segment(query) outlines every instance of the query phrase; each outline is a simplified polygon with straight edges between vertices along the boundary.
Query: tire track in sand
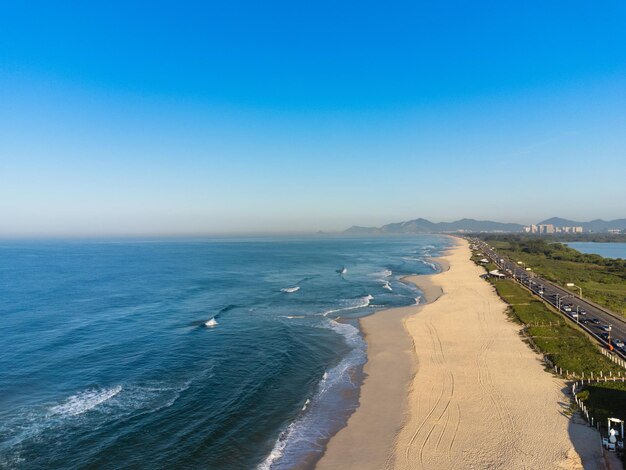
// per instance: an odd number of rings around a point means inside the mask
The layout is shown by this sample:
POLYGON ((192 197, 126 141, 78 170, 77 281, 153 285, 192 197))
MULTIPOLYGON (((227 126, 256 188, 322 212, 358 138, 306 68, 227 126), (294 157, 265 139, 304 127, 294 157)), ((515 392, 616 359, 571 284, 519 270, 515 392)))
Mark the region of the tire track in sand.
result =
MULTIPOLYGON (((426 318, 426 324, 433 348, 430 357, 430 365, 436 369, 445 371, 441 379, 441 387, 440 392, 435 402, 414 432, 405 450, 406 463, 410 466, 411 458, 417 456, 420 466, 424 467, 424 454, 431 437, 438 425, 442 425, 442 431, 436 442, 435 451, 439 448, 444 435, 449 427, 451 415, 450 406, 454 393, 454 376, 447 365, 440 336, 431 318, 426 318), (427 428, 428 431, 424 436, 420 437, 427 428), (445 422, 441 422, 445 415, 445 422)), ((460 409, 457 404, 456 411, 456 419, 453 418, 454 426, 450 443, 446 449, 446 455, 451 464, 451 451, 459 425, 460 409)))
MULTIPOLYGON (((491 317, 491 302, 482 300, 482 306, 478 313, 479 321, 483 327, 484 331, 487 335, 487 339, 481 346, 476 362, 478 374, 479 384, 488 397, 498 417, 497 421, 500 428, 502 436, 507 435, 510 430, 515 428, 515 421, 505 400, 494 384, 487 361, 487 356, 491 351, 495 342, 494 336, 489 331, 491 326, 486 317, 491 317), (486 316, 484 312, 488 312, 486 316)), ((501 445, 505 454, 522 454, 527 456, 528 453, 519 448, 515 440, 505 440, 501 445)), ((522 463, 526 469, 525 463, 522 463)))

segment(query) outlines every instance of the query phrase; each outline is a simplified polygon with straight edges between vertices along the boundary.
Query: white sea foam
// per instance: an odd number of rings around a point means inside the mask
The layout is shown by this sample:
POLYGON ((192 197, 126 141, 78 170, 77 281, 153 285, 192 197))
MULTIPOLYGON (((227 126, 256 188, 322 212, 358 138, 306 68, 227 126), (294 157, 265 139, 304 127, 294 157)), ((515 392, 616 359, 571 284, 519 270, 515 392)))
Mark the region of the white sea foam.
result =
POLYGON ((305 316, 303 315, 287 315, 286 318, 291 319, 298 319, 305 318, 305 316))
POLYGON ((415 298, 414 297, 415 305, 418 305, 419 304, 421 300, 421 296, 419 296, 415 298))
POLYGON ((438 269, 437 265, 427 260, 422 258, 408 257, 402 257, 403 259, 413 261, 418 261, 432 268, 433 271, 438 271, 438 269))
POLYGON ((55 406, 50 409, 51 415, 72 416, 79 415, 88 411, 105 402, 118 394, 122 391, 122 386, 118 385, 108 389, 90 389, 76 394, 68 398, 66 402, 55 406))
POLYGON ((337 415, 338 410, 326 406, 328 402, 325 398, 335 393, 339 393, 342 387, 356 388, 358 384, 353 381, 353 371, 366 362, 366 345, 357 328, 349 324, 328 321, 324 326, 332 329, 342 335, 351 349, 350 353, 336 366, 325 372, 318 385, 315 395, 305 403, 298 418, 287 426, 280 434, 272 450, 263 463, 258 466, 257 470, 279 470, 293 468, 296 463, 293 459, 302 454, 312 450, 323 451, 319 441, 329 437, 323 427, 337 415))
POLYGON ((334 309, 329 310, 323 313, 324 317, 334 313, 368 307, 373 299, 372 295, 368 294, 368 295, 358 299, 352 304, 342 308, 334 309))
POLYGON ((393 273, 390 269, 384 269, 383 271, 375 272, 371 274, 371 276, 379 278, 386 278, 390 277, 393 273))
POLYGON ((59 432, 68 423, 78 426, 99 427, 128 416, 137 416, 153 413, 173 405, 183 392, 188 389, 194 379, 202 378, 211 373, 212 367, 202 372, 194 378, 178 384, 166 383, 160 381, 119 385, 109 388, 92 388, 78 392, 53 406, 37 407, 29 407, 22 409, 11 419, 0 421, 0 434, 3 438, 3 442, 0 446, 0 467, 4 468, 3 457, 13 461, 20 461, 19 450, 24 442, 33 440, 38 441, 44 433, 52 435, 59 432), (3 447, 11 451, 2 457, 3 447))
POLYGON ((433 263, 425 260, 421 260, 424 264, 432 268, 433 271, 438 271, 438 270, 437 266, 433 263))
POLYGON ((388 280, 382 280, 383 284, 383 288, 390 291, 394 291, 393 290, 388 280))
POLYGON ((207 327, 212 328, 218 325, 218 323, 215 318, 211 318, 211 319, 205 322, 204 325, 207 327))
POLYGON ((298 286, 294 286, 296 287, 288 287, 280 289, 282 291, 280 292, 288 293, 292 293, 296 292, 300 290, 300 287, 298 286))

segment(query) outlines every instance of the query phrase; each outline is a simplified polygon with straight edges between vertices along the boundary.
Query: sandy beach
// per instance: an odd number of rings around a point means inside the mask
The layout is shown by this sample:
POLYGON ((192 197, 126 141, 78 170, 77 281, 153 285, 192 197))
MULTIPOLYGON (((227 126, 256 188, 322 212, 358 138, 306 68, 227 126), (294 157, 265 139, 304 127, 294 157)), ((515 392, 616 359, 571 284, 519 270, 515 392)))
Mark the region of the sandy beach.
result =
POLYGON ((424 292, 429 304, 383 311, 361 321, 368 345, 368 361, 364 370, 366 376, 361 390, 360 405, 345 427, 329 443, 327 451, 316 467, 322 469, 444 469, 457 468, 550 469, 605 469, 597 433, 569 416, 569 398, 565 395, 566 383, 544 371, 540 358, 520 339, 519 326, 509 321, 505 313, 506 305, 480 276, 484 272, 471 262, 467 241, 459 240, 457 245, 438 261, 448 269, 438 275, 410 277, 424 292))

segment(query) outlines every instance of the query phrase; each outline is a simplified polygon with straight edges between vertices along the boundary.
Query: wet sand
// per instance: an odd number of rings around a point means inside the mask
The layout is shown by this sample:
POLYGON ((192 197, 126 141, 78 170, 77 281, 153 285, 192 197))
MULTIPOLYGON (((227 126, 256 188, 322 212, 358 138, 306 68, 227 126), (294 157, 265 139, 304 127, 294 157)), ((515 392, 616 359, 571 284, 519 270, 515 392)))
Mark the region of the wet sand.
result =
POLYGON ((410 277, 424 292, 429 304, 382 311, 361 321, 368 345, 368 361, 364 369, 366 376, 361 389, 359 408, 350 418, 346 427, 330 440, 326 453, 318 463, 319 469, 400 469, 501 468, 505 469, 566 468, 604 468, 597 436, 593 430, 566 415, 569 404, 565 382, 544 371, 540 357, 524 344, 519 335, 519 327, 508 320, 505 314, 506 305, 480 276, 484 272, 472 263, 467 242, 462 241, 445 256, 437 260, 446 269, 442 274, 410 277))

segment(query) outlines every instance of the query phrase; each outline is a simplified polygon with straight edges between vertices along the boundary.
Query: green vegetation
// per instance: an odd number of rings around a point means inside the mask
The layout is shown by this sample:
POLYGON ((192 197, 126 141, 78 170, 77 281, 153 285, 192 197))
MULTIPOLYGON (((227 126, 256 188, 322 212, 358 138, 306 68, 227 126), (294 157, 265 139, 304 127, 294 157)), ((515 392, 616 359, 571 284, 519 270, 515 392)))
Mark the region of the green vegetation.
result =
MULTIPOLYGON (((489 279, 501 298, 508 304, 511 318, 524 326, 524 332, 530 344, 545 356, 553 364, 565 371, 574 372, 579 378, 583 371, 588 379, 592 372, 597 379, 600 370, 605 375, 622 375, 626 372, 600 353, 597 346, 583 331, 565 319, 549 305, 535 298, 529 291, 510 279, 498 280, 489 279)), ((626 383, 619 381, 601 381, 588 384, 577 395, 585 404, 590 413, 606 432, 606 421, 608 417, 626 419, 626 383)), ((477 263, 482 257, 473 252, 472 259, 477 263)), ((621 455, 626 464, 626 453, 621 455)))
POLYGON ((605 233, 591 233, 569 234, 552 234, 551 237, 558 241, 567 242, 596 242, 605 243, 626 242, 626 233, 615 234, 605 233))
POLYGON ((581 287, 585 297, 615 312, 626 316, 626 260, 616 259, 609 259, 593 254, 583 254, 558 242, 550 242, 543 238, 514 235, 487 235, 482 237, 502 254, 515 261, 521 261, 533 269, 535 273, 555 283, 565 287, 565 283, 573 283, 581 287))
POLYGON ((525 332, 533 345, 555 365, 563 370, 572 372, 580 376, 583 372, 587 378, 593 372, 596 377, 602 370, 606 375, 610 371, 616 374, 622 369, 601 354, 595 344, 593 344, 584 332, 566 320, 558 313, 541 301, 534 298, 531 293, 510 279, 491 281, 501 298, 509 304, 512 317, 525 326, 525 332))
POLYGON ((602 426, 606 426, 606 421, 608 417, 616 418, 626 420, 626 383, 620 381, 618 382, 603 382, 593 383, 585 386, 584 390, 578 393, 578 398, 582 400, 589 409, 595 419, 599 421, 602 426))
POLYGON ((481 263, 480 260, 483 259, 488 259, 482 253, 474 251, 475 252, 472 252, 471 260, 476 264, 483 266, 487 271, 491 271, 497 269, 498 269, 497 265, 494 263, 490 261, 487 263, 481 263))

